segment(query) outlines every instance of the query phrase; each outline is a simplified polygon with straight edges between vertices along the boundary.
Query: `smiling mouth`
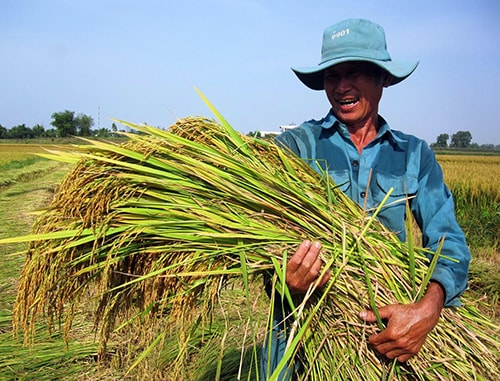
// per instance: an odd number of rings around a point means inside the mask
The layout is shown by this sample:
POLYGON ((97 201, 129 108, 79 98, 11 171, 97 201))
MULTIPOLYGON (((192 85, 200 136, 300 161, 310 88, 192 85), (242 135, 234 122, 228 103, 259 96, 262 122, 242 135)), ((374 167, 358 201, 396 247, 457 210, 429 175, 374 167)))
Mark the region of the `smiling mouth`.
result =
POLYGON ((356 98, 352 98, 348 99, 340 99, 336 101, 341 105, 345 106, 346 105, 352 105, 356 103, 360 99, 356 98))

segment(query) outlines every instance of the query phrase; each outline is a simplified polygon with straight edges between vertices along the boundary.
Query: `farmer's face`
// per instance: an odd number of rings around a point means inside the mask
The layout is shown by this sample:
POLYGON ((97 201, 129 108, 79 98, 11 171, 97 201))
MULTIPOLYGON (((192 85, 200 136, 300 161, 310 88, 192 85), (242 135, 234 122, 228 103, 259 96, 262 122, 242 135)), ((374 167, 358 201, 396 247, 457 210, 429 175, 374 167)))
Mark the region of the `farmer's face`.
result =
POLYGON ((353 128, 370 123, 375 123, 378 119, 378 105, 382 95, 383 87, 389 83, 390 78, 385 71, 370 63, 364 62, 348 62, 338 64, 324 71, 324 86, 327 97, 337 118, 348 126, 353 128))

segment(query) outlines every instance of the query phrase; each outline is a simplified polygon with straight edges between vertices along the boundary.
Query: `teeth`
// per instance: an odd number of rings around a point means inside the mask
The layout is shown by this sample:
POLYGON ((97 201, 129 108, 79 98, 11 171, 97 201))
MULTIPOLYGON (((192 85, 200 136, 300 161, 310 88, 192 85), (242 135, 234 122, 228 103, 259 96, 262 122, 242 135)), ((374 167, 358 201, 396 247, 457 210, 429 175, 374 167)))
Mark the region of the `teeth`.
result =
POLYGON ((346 100, 339 100, 338 102, 343 105, 353 104, 353 103, 357 102, 357 99, 350 99, 346 100))

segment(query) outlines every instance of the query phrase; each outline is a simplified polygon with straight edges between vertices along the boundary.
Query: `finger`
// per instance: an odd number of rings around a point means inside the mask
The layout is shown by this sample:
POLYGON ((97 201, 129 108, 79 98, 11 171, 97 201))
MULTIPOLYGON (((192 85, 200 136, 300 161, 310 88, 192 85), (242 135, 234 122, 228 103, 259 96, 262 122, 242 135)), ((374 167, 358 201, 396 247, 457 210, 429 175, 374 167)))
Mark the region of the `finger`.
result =
POLYGON ((315 282, 317 282, 319 277, 319 271, 316 269, 311 268, 306 265, 302 266, 301 266, 295 274, 300 280, 301 283, 305 285, 309 286, 315 282))
POLYGON ((378 352, 384 355, 388 354, 387 353, 401 349, 397 346, 395 342, 391 340, 381 339, 380 338, 381 334, 377 335, 372 335, 369 337, 369 341, 377 351, 378 352))
POLYGON ((302 260, 302 266, 309 271, 313 270, 316 271, 316 278, 319 273, 319 271, 322 265, 322 261, 319 259, 319 255, 321 248, 321 243, 316 241, 311 243, 308 250, 305 254, 302 260))
MULTIPOLYGON (((315 263, 318 259, 318 256, 322 245, 318 242, 311 243, 310 241, 304 241, 299 247, 294 255, 291 259, 291 268, 289 261, 289 266, 287 270, 287 274, 292 275, 296 275, 302 277, 304 281, 309 282, 309 283, 316 279, 319 273, 318 269, 314 269, 312 273, 311 271, 315 265, 315 263)), ((317 266, 321 267, 321 261, 317 266)))
POLYGON ((414 356, 414 354, 405 354, 397 356, 397 360, 400 362, 405 362, 414 356))
POLYGON ((297 269, 297 274, 303 278, 303 282, 310 284, 313 282, 318 280, 323 262, 319 257, 321 246, 320 242, 313 242, 309 250, 304 257, 301 266, 297 269))
POLYGON ((383 319, 390 320, 394 313, 396 312, 400 305, 396 304, 392 304, 390 305, 386 305, 378 309, 379 316, 383 319))
POLYGON ((368 323, 373 323, 377 321, 377 320, 376 316, 374 312, 370 310, 364 310, 359 313, 359 317, 368 323))
MULTIPOLYGON (((398 305, 387 305, 378 309, 378 313, 381 319, 385 320, 390 321, 395 312, 398 307, 398 305)), ((372 323, 377 322, 377 317, 374 311, 370 310, 364 310, 359 313, 359 317, 368 323, 372 323)))
POLYGON ((387 328, 378 334, 371 335, 369 338, 370 343, 378 348, 382 348, 383 353, 384 353, 395 348, 391 345, 393 345, 396 338, 392 336, 390 329, 387 328), (386 347, 383 346, 385 345, 386 347))
POLYGON ((380 350, 376 348, 378 352, 382 354, 389 359, 396 359, 400 362, 404 362, 408 360, 416 354, 416 353, 409 350, 405 348, 395 348, 391 350, 385 350, 387 351, 380 350))
POLYGON ((393 340, 384 342, 378 345, 373 345, 373 340, 369 339, 370 343, 371 343, 376 351, 390 359, 396 359, 401 362, 404 362, 414 356, 419 352, 421 345, 408 344, 405 340, 393 340))
MULTIPOLYGON (((317 258, 314 262, 310 267, 306 275, 306 280, 311 282, 318 279, 321 269, 323 263, 321 259, 317 258)), ((303 266, 306 267, 307 265, 303 266)))
POLYGON ((322 287, 327 284, 331 277, 331 271, 329 270, 327 270, 323 276, 318 280, 318 284, 317 285, 318 287, 322 287))
POLYGON ((304 258, 308 252, 312 244, 310 240, 304 240, 299 246, 288 262, 287 267, 287 272, 295 273, 302 263, 304 258))
POLYGON ((413 356, 405 350, 399 349, 393 349, 395 350, 388 351, 384 353, 380 351, 379 352, 389 359, 396 359, 401 362, 403 362, 407 360, 413 356))

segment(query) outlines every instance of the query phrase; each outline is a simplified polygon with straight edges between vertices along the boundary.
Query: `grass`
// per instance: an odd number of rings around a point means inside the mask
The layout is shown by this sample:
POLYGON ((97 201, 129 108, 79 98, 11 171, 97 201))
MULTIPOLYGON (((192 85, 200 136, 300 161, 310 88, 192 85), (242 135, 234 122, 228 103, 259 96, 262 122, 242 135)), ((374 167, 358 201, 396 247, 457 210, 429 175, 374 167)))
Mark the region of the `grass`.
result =
POLYGON ((69 145, 64 146, 54 145, 8 144, 2 143, 0 146, 0 189, 19 183, 24 183, 28 182, 32 179, 43 176, 50 171, 57 171, 59 163, 49 161, 37 155, 45 152, 49 149, 62 149, 66 150, 71 149, 69 145))
MULTIPOLYGON (((95 368, 95 364, 87 360, 96 354, 96 345, 91 341, 79 340, 68 350, 64 341, 59 334, 49 335, 45 325, 39 325, 36 332, 37 344, 32 350, 22 345, 22 337, 15 338, 12 328, 12 311, 19 274, 25 259, 23 254, 16 254, 27 249, 25 244, 0 245, 0 380, 35 380, 74 379, 73 375, 82 373, 89 367, 95 368)), ((17 157, 13 165, 2 164, 4 178, 16 179, 0 189, 0 213, 2 221, 0 228, 0 237, 22 235, 29 231, 36 216, 36 212, 48 204, 58 184, 67 171, 67 167, 34 157, 30 152, 22 152, 15 150, 10 154, 17 157)))
MULTIPOLYGON (((88 324, 88 314, 92 307, 78 312, 80 317, 75 320, 76 336, 71 337, 69 350, 64 350, 64 340, 56 333, 51 339, 42 325, 38 327, 34 352, 23 349, 19 341, 12 338, 10 324, 11 310, 17 275, 24 259, 20 255, 10 255, 24 248, 20 244, 11 246, 0 246, 2 260, 0 264, 2 272, 0 305, 2 313, 0 322, 0 378, 11 379, 79 379, 93 380, 134 379, 140 374, 149 374, 151 379, 170 379, 158 370, 171 363, 179 354, 175 335, 165 337, 165 345, 157 347, 162 349, 149 362, 138 365, 137 370, 125 378, 124 369, 132 363, 135 353, 124 355, 129 350, 136 351, 133 338, 139 334, 146 335, 149 328, 139 331, 124 329, 110 338, 110 356, 106 361, 110 368, 96 371, 96 344, 92 339, 92 326, 88 324), (13 355, 13 347, 17 353, 13 355)), ((189 345, 197 350, 190 350, 192 366, 187 368, 186 379, 201 380, 212 379, 218 374, 230 379, 239 372, 245 377, 255 359, 252 341, 242 342, 242 338, 249 337, 245 334, 251 327, 243 317, 238 315, 234 306, 241 303, 246 309, 246 296, 241 293, 242 287, 236 284, 234 289, 227 289, 217 308, 210 332, 202 335, 194 331, 189 345), (235 328, 224 337, 224 327, 229 323, 235 328), (245 366, 240 370, 240 361, 243 357, 245 366), (224 358, 224 367, 220 366, 219 358, 224 358)), ((35 165, 49 165, 48 161, 39 161, 21 157, 10 171, 26 171, 24 176, 15 175, 17 180, 0 190, 0 211, 3 221, 7 221, 0 229, 0 238, 24 234, 29 230, 34 216, 30 213, 46 204, 65 170, 64 166, 59 173, 49 166, 39 171, 35 165)), ((479 286, 471 291, 485 297, 485 308, 491 308, 496 294, 498 304, 498 284, 494 281, 500 272, 498 264, 499 254, 497 250, 485 249, 481 242, 473 241, 476 266, 471 269, 473 283, 479 286)), ((262 304, 252 306, 257 322, 265 316, 262 306, 266 302, 261 300, 262 304)), ((251 291, 253 296, 259 295, 258 290, 251 291)), ((260 332, 258 337, 262 337, 265 332, 260 332)), ((482 229, 488 230, 488 225, 482 229)))

